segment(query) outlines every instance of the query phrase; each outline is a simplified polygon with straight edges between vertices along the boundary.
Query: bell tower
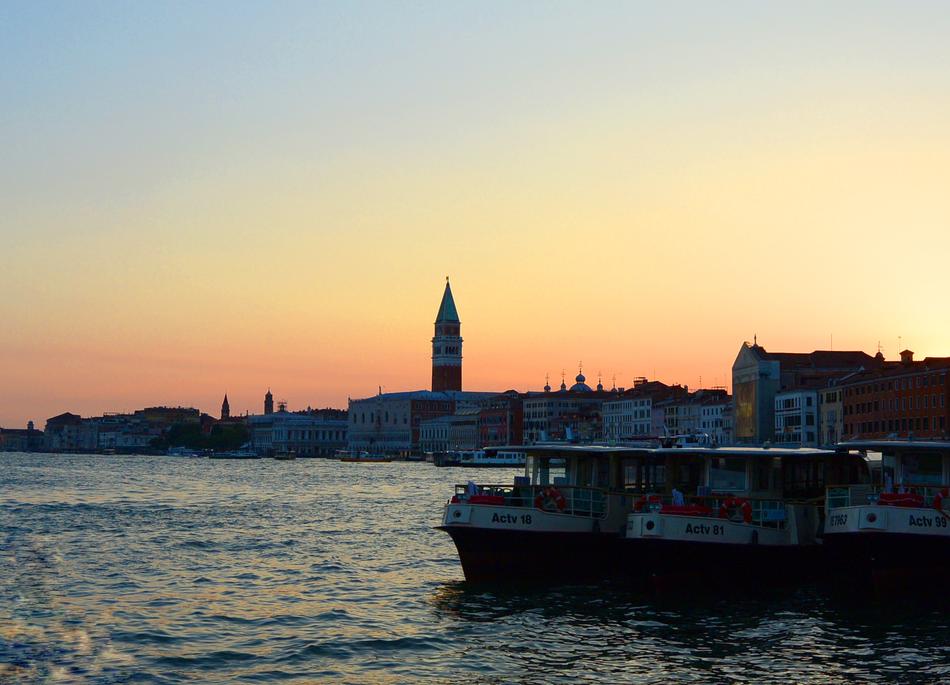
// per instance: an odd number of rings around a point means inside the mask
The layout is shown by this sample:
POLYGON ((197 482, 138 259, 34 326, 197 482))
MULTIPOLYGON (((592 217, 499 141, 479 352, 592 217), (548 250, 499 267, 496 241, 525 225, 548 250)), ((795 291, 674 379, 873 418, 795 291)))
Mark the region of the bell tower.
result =
POLYGON ((435 323, 435 335, 432 340, 432 388, 433 392, 446 391, 462 391, 462 339, 460 335, 460 322, 447 276, 446 285, 435 323))

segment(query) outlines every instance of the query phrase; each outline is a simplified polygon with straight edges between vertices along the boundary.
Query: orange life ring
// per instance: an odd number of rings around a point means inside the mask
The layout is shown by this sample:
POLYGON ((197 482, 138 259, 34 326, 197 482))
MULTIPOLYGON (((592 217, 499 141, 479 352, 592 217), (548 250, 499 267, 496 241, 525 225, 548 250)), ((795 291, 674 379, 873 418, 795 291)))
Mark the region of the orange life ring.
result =
POLYGON ((563 511, 566 506, 566 500, 560 491, 553 486, 547 486, 541 490, 535 499, 534 504, 536 508, 546 511, 550 511, 553 509, 548 505, 552 504, 557 511, 563 511))
POLYGON ((719 518, 728 519, 731 511, 738 508, 740 510, 742 517, 744 523, 751 523, 752 519, 752 507, 748 500, 743 498, 731 497, 724 500, 721 505, 719 511, 719 518))
POLYGON ((937 510, 942 512, 943 508, 942 503, 944 498, 950 497, 950 488, 944 488, 933 498, 933 508, 937 510))

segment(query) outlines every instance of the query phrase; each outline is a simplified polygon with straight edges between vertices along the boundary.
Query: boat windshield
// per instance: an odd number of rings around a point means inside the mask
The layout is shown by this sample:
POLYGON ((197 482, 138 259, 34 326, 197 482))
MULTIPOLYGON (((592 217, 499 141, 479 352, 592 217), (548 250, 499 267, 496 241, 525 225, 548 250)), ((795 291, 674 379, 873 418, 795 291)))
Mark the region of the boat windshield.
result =
POLYGON ((566 459, 557 457, 531 455, 526 458, 526 473, 532 485, 567 485, 567 476, 566 459))
POLYGON ((938 486, 944 483, 943 455, 936 453, 916 453, 910 452, 902 455, 900 459, 901 473, 901 482, 908 484, 938 486))

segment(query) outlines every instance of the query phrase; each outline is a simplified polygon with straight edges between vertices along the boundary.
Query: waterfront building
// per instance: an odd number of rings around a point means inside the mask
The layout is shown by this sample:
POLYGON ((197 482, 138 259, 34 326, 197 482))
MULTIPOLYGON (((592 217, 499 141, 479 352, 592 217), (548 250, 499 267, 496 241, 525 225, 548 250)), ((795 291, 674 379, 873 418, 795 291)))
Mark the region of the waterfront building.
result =
POLYGON ((81 416, 67 412, 48 419, 44 431, 44 437, 47 450, 54 452, 91 451, 97 450, 97 434, 95 425, 83 421, 81 416))
POLYGON ((804 447, 817 447, 819 439, 819 394, 817 390, 800 389, 776 393, 774 401, 775 442, 804 447))
POLYGON ((652 413, 654 402, 672 397, 675 392, 674 387, 658 381, 649 381, 642 377, 634 380, 634 387, 629 389, 619 388, 617 398, 604 401, 602 408, 604 439, 609 442, 645 438, 656 435, 653 429, 652 413))
POLYGON ((725 446, 733 445, 733 438, 730 422, 732 403, 732 398, 724 388, 698 389, 692 396, 696 407, 697 417, 697 432, 707 435, 714 444, 725 446))
POLYGON ((539 442, 570 440, 600 440, 603 434, 601 411, 603 403, 617 398, 619 390, 606 391, 600 384, 597 390, 590 388, 581 370, 575 378, 575 382, 569 389, 563 379, 559 391, 552 391, 548 383, 543 392, 528 392, 523 395, 523 444, 529 445, 539 442))
POLYGON ((43 449, 45 445, 43 431, 36 430, 32 421, 29 421, 26 429, 22 429, 0 428, 0 451, 8 451, 25 452, 38 451, 43 449))
POLYGON ((160 406, 156 407, 149 407, 139 410, 133 411, 133 416, 142 418, 150 424, 155 424, 167 427, 176 424, 198 424, 200 421, 200 413, 198 409, 187 407, 171 407, 160 406))
POLYGON ((262 456, 269 456, 281 452, 293 452, 302 457, 332 457, 345 448, 348 425, 346 411, 332 408, 294 412, 288 412, 285 407, 278 411, 260 415, 249 415, 246 419, 252 449, 262 456))
POLYGON ((453 417, 449 414, 425 420, 420 422, 420 431, 419 448, 422 453, 441 453, 449 451, 449 430, 453 417))
POLYGON ((913 361, 913 351, 903 350, 900 362, 888 362, 877 368, 853 375, 839 385, 843 408, 843 439, 878 439, 886 437, 947 438, 950 420, 948 416, 948 372, 950 368, 950 357, 928 357, 921 361, 913 361))
POLYGON ((348 401, 349 419, 347 445, 349 450, 380 452, 390 454, 407 454, 421 451, 421 423, 437 417, 453 414, 467 408, 479 408, 480 401, 499 394, 495 392, 431 391, 420 390, 404 392, 381 393, 373 397, 348 401))
POLYGON ((96 450, 114 450, 118 452, 135 452, 144 450, 150 447, 154 440, 161 438, 162 434, 170 427, 154 423, 150 423, 143 417, 129 414, 107 413, 100 417, 89 418, 82 420, 95 428, 96 436, 96 450))
POLYGON ((844 413, 842 384, 846 383, 857 374, 849 374, 840 378, 832 379, 826 387, 818 389, 819 421, 819 446, 832 447, 844 439, 844 413))
POLYGON ((859 351, 816 351, 809 353, 772 353, 756 343, 742 343, 732 369, 733 388, 735 407, 735 441, 744 444, 760 444, 775 437, 775 395, 780 392, 806 388, 815 389, 826 386, 833 379, 859 371, 878 368, 883 361, 859 351))
POLYGON ((462 391, 462 339, 460 335, 460 321, 448 279, 446 277, 446 284, 435 323, 435 334, 432 340, 432 382, 431 387, 433 392, 452 391, 462 391))
POLYGON ((523 432, 524 412, 522 395, 514 390, 509 390, 504 393, 489 398, 483 402, 478 418, 478 447, 493 447, 515 445, 521 445, 523 441, 523 432))

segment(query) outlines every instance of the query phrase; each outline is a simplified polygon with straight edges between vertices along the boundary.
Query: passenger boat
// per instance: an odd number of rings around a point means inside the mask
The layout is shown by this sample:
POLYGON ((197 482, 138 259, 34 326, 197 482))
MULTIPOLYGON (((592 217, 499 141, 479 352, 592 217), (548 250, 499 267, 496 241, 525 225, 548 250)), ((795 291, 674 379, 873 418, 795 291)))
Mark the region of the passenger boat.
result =
POLYGON ((458 452, 437 452, 432 454, 431 463, 438 467, 443 467, 460 466, 460 456, 458 452))
POLYGON ((340 453, 339 461, 351 463, 387 463, 392 461, 391 457, 381 454, 374 454, 366 452, 359 452, 357 453, 347 452, 340 453))
POLYGON ((525 467, 525 452, 518 450, 501 450, 483 450, 463 451, 455 452, 458 456, 458 465, 462 467, 475 468, 495 468, 502 467, 506 468, 519 467, 525 467))
POLYGON ((644 495, 637 498, 626 521, 624 562, 645 568, 655 590, 663 592, 686 585, 742 587, 743 581, 759 584, 812 578, 820 568, 822 499, 826 484, 868 482, 868 466, 861 455, 816 449, 686 447, 645 450, 627 482, 644 495))
POLYGON ((618 558, 622 530, 632 500, 631 493, 624 491, 623 475, 626 460, 640 451, 619 447, 560 445, 538 445, 518 449, 526 454, 525 475, 515 477, 513 484, 482 485, 471 482, 456 486, 454 495, 444 506, 442 522, 437 528, 449 534, 457 548, 465 579, 477 582, 489 581, 512 582, 536 580, 598 579, 624 573, 618 558))
POLYGON ((881 467, 872 483, 828 488, 826 502, 827 518, 823 543, 835 578, 881 591, 942 587, 950 570, 950 442, 899 440, 841 442, 838 449, 881 454, 881 467))
POLYGON ((198 458, 202 456, 198 451, 191 448, 183 447, 169 447, 166 453, 167 456, 176 457, 198 458))
POLYGON ((213 452, 210 456, 211 459, 260 459, 261 457, 256 451, 249 449, 242 448, 242 449, 233 450, 218 452, 213 452))
POLYGON ((276 460, 295 460, 297 457, 295 450, 287 450, 285 451, 281 451, 275 452, 273 458, 276 460))

